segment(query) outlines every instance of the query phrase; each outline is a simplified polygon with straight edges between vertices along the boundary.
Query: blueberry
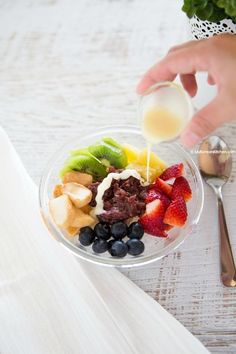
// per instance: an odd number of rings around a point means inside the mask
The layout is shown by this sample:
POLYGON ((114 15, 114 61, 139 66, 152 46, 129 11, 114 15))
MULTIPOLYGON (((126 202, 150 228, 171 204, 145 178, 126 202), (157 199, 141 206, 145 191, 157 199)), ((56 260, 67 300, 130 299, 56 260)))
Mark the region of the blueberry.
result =
POLYGON ((115 241, 116 240, 112 239, 108 241, 108 251, 110 252, 112 246, 115 241))
POLYGON ((111 226, 111 232, 112 236, 116 239, 120 239, 126 236, 128 231, 128 227, 127 227, 126 223, 122 222, 123 221, 119 221, 115 223, 111 226))
POLYGON ((93 251, 96 253, 102 253, 106 252, 108 248, 108 244, 107 241, 106 241, 102 239, 96 239, 93 244, 92 247, 93 251))
POLYGON ((105 223, 99 223, 95 226, 94 230, 97 237, 104 240, 108 240, 110 237, 110 228, 109 224, 105 223))
POLYGON ((127 255, 128 249, 127 245, 122 241, 120 240, 118 240, 113 242, 109 251, 112 256, 121 257, 123 257, 127 255))
POLYGON ((80 243, 84 246, 88 246, 92 244, 95 238, 95 234, 92 228, 87 226, 80 229, 79 239, 80 243))
POLYGON ((135 239, 129 239, 126 244, 128 247, 128 252, 129 254, 134 256, 139 255, 142 253, 143 253, 145 247, 143 242, 141 240, 135 239))
POLYGON ((143 236, 144 232, 143 228, 139 222, 134 222, 130 224, 129 227, 127 236, 131 239, 135 238, 137 239, 141 239, 143 236))

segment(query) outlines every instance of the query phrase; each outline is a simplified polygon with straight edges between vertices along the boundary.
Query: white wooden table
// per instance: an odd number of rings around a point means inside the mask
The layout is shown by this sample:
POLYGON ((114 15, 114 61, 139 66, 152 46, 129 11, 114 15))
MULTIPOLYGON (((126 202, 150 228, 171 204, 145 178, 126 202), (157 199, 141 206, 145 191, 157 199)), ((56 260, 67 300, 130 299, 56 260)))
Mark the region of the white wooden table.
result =
MULTIPOLYGON (((50 155, 71 136, 83 128, 93 126, 95 130, 104 124, 135 123, 136 101, 135 86, 143 72, 173 45, 189 38, 188 22, 182 13, 180 0, 78 0, 0 0, 0 123, 6 130, 34 180, 38 182, 43 169, 50 155)), ((210 190, 206 188, 206 199, 202 218, 197 230, 177 251, 152 265, 143 268, 125 271, 128 276, 169 311, 205 344, 212 353, 236 353, 236 289, 225 289, 219 282, 218 231, 215 201, 210 190)), ((235 205, 236 192, 235 165, 230 183, 224 188, 226 214, 234 253, 236 258, 236 228, 235 205)), ((232 149, 236 150, 236 126, 232 124, 220 129, 219 133, 227 140, 232 149)))

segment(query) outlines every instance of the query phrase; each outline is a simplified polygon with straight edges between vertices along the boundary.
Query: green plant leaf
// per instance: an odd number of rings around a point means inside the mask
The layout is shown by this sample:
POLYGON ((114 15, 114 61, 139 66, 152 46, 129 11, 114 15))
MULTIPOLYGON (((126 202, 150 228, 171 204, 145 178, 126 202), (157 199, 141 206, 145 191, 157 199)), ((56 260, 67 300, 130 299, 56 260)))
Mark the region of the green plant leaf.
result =
POLYGON ((236 15, 236 0, 184 0, 184 3, 182 9, 187 15, 190 19, 195 15, 204 21, 207 20, 211 22, 218 22, 224 19, 228 18, 232 18, 233 21, 235 21, 236 15))
POLYGON ((186 0, 185 0, 182 9, 187 15, 190 19, 191 18, 194 16, 196 9, 194 6, 192 1, 186 0))
POLYGON ((222 9, 215 7, 213 12, 209 19, 210 22, 215 22, 215 23, 227 18, 228 17, 224 10, 225 9, 222 9))
POLYGON ((217 4, 218 7, 224 9, 226 13, 227 14, 232 17, 233 16, 235 16, 236 4, 236 0, 217 0, 216 4, 217 4))
POLYGON ((216 5, 220 8, 225 8, 226 4, 226 1, 224 0, 217 0, 216 3, 216 5))
POLYGON ((199 8, 203 8, 207 6, 209 0, 193 0, 193 3, 194 7, 199 8))
POLYGON ((233 8, 236 9, 236 0, 231 0, 230 3, 233 8))
POLYGON ((196 14, 198 18, 199 17, 202 20, 208 20, 211 16, 213 13, 214 8, 213 4, 209 3, 209 4, 202 9, 203 8, 199 8, 196 10, 196 14))
POLYGON ((230 16, 235 16, 236 14, 236 10, 229 2, 225 8, 225 12, 230 16))

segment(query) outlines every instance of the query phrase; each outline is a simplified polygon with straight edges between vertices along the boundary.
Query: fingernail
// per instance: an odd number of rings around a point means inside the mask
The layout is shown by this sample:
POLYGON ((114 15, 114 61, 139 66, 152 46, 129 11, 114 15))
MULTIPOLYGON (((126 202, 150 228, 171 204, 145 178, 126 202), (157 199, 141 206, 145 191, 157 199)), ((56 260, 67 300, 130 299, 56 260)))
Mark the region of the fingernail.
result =
POLYGON ((201 140, 201 137, 196 134, 195 133, 190 131, 185 131, 187 132, 183 132, 181 136, 181 140, 184 146, 191 148, 192 147, 196 144, 201 140))
POLYGON ((143 94, 141 93, 145 90, 143 90, 143 85, 141 81, 137 86, 136 89, 137 94, 143 94))

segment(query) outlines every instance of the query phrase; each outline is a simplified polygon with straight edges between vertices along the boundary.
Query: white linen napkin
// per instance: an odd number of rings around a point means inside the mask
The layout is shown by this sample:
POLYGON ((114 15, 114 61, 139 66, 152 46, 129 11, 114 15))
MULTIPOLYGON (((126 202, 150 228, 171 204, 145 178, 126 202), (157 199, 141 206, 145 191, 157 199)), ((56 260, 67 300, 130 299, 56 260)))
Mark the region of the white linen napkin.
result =
POLYGON ((117 270, 93 265, 78 260, 51 238, 41 219, 38 203, 37 189, 27 173, 4 131, 0 129, 0 271, 0 354, 124 354, 195 354, 209 353, 195 337, 157 303, 117 270))

